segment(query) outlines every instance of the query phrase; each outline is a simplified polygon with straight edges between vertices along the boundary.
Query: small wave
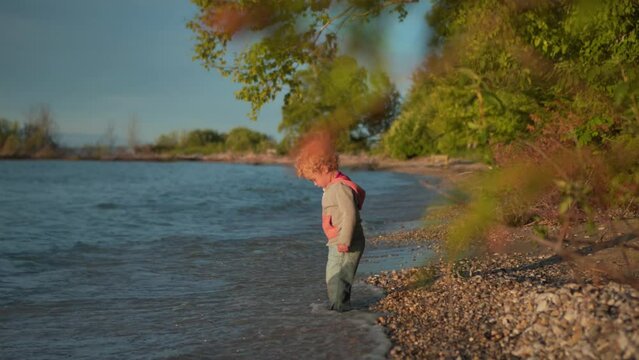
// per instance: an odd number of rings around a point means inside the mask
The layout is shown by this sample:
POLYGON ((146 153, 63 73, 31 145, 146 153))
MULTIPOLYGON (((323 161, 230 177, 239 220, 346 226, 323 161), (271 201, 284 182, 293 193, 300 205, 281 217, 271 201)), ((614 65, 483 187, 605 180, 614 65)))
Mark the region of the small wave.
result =
POLYGON ((107 210, 111 209, 115 209, 119 207, 119 205, 114 203, 107 202, 105 203, 100 203, 95 206, 96 208, 101 209, 107 210))
POLYGON ((325 301, 320 303, 312 303, 310 304, 311 312, 312 314, 325 315, 330 315, 339 314, 336 312, 328 309, 328 305, 325 301))
POLYGON ((69 250, 69 254, 70 253, 78 252, 83 254, 92 253, 103 253, 109 250, 107 247, 100 246, 96 244, 89 243, 81 241, 76 241, 73 245, 69 250))

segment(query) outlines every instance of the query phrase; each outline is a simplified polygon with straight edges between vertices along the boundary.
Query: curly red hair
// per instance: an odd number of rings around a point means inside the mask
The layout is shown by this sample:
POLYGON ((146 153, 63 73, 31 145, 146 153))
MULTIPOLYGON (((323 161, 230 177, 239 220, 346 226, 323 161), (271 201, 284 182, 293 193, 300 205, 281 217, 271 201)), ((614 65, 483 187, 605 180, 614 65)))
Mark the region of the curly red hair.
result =
POLYGON ((330 172, 339 170, 339 157, 334 145, 333 136, 327 131, 315 131, 305 135, 299 142, 295 154, 295 165, 297 176, 309 179, 316 175, 324 174, 330 172))

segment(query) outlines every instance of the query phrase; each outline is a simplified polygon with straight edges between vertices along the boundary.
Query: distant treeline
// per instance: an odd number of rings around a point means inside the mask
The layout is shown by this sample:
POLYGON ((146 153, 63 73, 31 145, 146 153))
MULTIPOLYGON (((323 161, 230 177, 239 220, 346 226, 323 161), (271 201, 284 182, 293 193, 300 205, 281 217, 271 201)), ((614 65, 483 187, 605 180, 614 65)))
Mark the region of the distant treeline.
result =
POLYGON ((57 155, 59 146, 54 139, 54 123, 50 113, 47 107, 42 107, 37 110, 30 113, 27 122, 21 124, 16 121, 10 121, 4 118, 0 118, 0 157, 10 158, 31 157, 52 157, 57 155))
POLYGON ((268 151, 275 151, 277 147, 277 143, 270 137, 265 134, 242 127, 237 127, 226 133, 224 133, 209 129, 198 129, 190 131, 184 131, 180 132, 176 131, 159 136, 155 142, 147 150, 156 153, 179 155, 188 155, 199 154, 203 155, 227 152, 232 153, 264 153, 268 151))
POLYGON ((0 158, 64 158, 87 159, 130 159, 134 158, 151 159, 158 155, 164 157, 220 154, 220 153, 243 154, 282 153, 280 144, 266 134, 243 127, 237 127, 225 133, 210 129, 199 129, 188 131, 175 131, 161 135, 151 144, 141 144, 138 139, 137 128, 137 121, 132 121, 128 130, 128 146, 116 146, 115 130, 113 124, 108 124, 106 131, 96 143, 74 148, 61 146, 55 137, 56 125, 48 106, 39 106, 30 112, 25 122, 11 121, 0 117, 0 158))

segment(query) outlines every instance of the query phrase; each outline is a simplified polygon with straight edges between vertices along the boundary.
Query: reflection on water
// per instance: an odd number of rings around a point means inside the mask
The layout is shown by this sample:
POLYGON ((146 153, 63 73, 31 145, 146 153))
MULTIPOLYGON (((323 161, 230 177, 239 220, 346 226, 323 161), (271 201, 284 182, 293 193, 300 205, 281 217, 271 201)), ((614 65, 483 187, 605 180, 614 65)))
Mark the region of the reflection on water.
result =
MULTIPOLYGON (((295 177, 284 167, 194 163, 157 163, 28 161, 24 162, 0 162, 0 320, 0 349, 3 359, 46 358, 255 358, 383 357, 389 344, 380 327, 374 325, 374 315, 364 310, 382 294, 361 282, 355 286, 353 302, 358 310, 342 315, 324 310, 325 287, 323 283, 326 250, 319 225, 321 191, 295 177)), ((418 217, 431 195, 419 188, 418 179, 405 175, 377 172, 349 172, 354 179, 366 187, 369 195, 363 215, 365 230, 370 234, 403 224, 418 217)), ((398 266, 391 259, 407 258, 398 252, 410 250, 368 250, 364 256, 361 273, 376 271, 385 266, 398 266)))

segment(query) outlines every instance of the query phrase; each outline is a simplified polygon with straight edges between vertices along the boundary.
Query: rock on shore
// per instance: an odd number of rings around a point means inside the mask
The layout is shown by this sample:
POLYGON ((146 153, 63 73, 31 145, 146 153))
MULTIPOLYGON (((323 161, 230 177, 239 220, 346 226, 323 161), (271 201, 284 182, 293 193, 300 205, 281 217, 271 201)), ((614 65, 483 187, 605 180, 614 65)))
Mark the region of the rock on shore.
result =
POLYGON ((388 295, 374 306, 374 310, 386 314, 377 320, 386 328, 394 344, 389 356, 394 359, 415 358, 528 358, 551 359, 580 358, 589 359, 631 359, 639 357, 639 292, 631 287, 611 282, 594 284, 570 264, 550 255, 515 254, 492 255, 482 259, 464 260, 453 265, 435 265, 372 276, 367 279, 369 283, 384 288, 388 295))

